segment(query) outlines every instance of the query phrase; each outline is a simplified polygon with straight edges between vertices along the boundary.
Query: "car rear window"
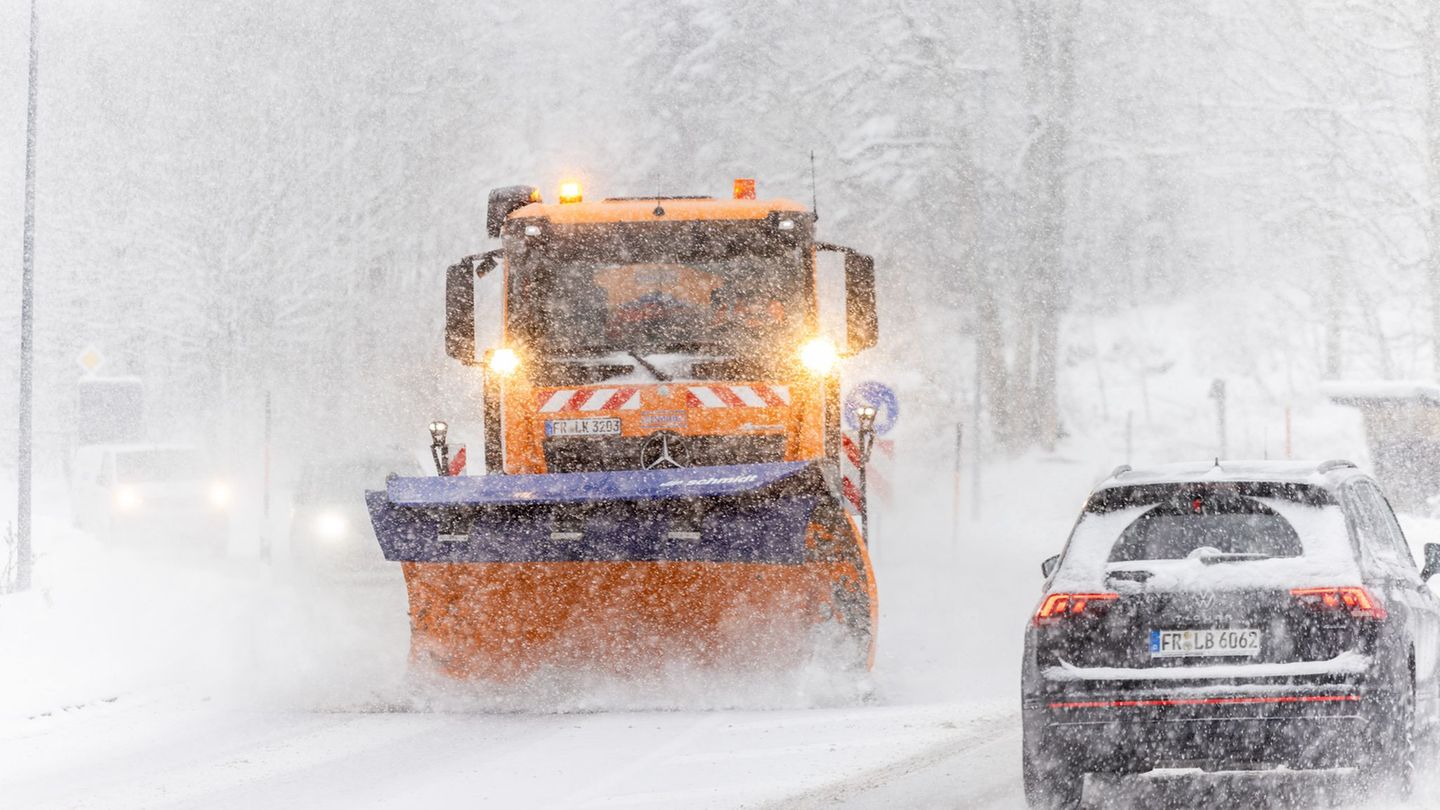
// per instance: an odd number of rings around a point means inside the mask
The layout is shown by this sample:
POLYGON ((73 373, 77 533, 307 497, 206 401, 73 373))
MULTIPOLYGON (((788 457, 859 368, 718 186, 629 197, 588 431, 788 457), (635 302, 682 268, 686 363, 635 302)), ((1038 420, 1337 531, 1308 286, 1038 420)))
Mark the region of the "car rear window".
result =
POLYGON ((1102 489, 1092 494, 1072 532, 1060 564, 1049 585, 1055 591, 1096 592, 1141 586, 1135 577, 1116 579, 1110 575, 1119 571, 1146 571, 1143 587, 1145 591, 1210 591, 1344 585, 1361 581, 1346 517, 1332 493, 1322 486, 1287 482, 1196 482, 1142 484, 1102 489))
POLYGON ((1111 549, 1109 562, 1149 560, 1183 559, 1208 550, 1224 555, 1255 555, 1261 557, 1297 557, 1303 555, 1303 546, 1295 529, 1286 519, 1259 502, 1249 498, 1202 499, 1197 497, 1180 503, 1163 503, 1145 512, 1126 527, 1111 549))

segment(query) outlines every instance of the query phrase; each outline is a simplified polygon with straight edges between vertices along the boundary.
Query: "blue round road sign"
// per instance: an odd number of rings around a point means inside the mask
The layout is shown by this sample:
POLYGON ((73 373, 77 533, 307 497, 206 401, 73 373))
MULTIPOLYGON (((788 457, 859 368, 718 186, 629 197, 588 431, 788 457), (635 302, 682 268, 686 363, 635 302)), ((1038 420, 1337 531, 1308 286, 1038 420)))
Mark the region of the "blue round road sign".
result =
POLYGON ((889 432, 898 420, 899 411, 897 395, 888 385, 875 381, 867 381, 854 386, 845 399, 843 409, 845 421, 848 427, 853 430, 859 430, 858 408, 868 405, 877 410, 874 428, 877 435, 883 435, 889 432))

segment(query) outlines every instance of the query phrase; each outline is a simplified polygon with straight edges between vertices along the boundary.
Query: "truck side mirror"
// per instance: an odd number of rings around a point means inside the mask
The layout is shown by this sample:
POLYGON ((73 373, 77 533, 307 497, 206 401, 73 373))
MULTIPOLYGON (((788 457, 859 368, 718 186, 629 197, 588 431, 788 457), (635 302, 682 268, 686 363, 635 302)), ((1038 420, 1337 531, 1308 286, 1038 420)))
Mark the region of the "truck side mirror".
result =
POLYGON ((1440 544, 1432 543, 1426 543, 1423 548, 1425 563, 1421 575, 1423 581, 1427 581, 1440 572, 1440 544))
POLYGON ((500 238, 506 218, 515 211, 533 202, 541 202, 539 189, 531 186, 522 185, 497 188, 489 192, 487 211, 487 235, 492 238, 500 238))
POLYGON ((844 259, 844 267, 846 290, 846 332, 847 354, 854 355, 877 344, 879 327, 876 306, 874 264, 873 257, 848 251, 844 259))
POLYGON ((1045 559, 1042 563, 1041 567, 1043 575, 1048 578, 1055 570, 1060 560, 1060 555, 1057 554, 1045 559))
POLYGON ((497 265, 501 251, 495 250, 483 254, 467 256, 446 270, 445 319, 445 346, 448 355, 467 365, 474 365, 479 362, 475 354, 475 279, 487 274, 497 265))
POLYGON ((477 362, 475 355, 475 313, 474 274, 471 263, 466 259, 446 269, 445 312, 445 345, 447 355, 471 366, 477 362))

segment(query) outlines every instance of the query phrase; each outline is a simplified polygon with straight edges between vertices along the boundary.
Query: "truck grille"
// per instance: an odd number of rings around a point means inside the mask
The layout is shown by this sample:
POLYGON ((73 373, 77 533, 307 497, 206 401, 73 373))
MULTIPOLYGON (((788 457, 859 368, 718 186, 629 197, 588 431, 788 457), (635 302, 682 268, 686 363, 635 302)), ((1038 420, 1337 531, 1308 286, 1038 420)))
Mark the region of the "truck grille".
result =
MULTIPOLYGON (((547 438, 543 444, 547 471, 555 473, 586 472, 641 469, 641 450, 648 437, 612 437, 608 438, 547 438)), ((741 464, 781 462, 785 460, 786 436, 777 434, 757 436, 683 436, 689 452, 690 466, 721 466, 741 464)))

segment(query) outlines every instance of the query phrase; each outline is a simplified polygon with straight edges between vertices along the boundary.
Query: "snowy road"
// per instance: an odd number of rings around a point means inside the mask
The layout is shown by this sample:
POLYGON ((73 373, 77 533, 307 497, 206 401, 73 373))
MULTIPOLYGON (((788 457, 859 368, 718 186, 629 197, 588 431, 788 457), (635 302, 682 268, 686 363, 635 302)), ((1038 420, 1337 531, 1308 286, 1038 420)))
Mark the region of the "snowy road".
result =
MULTIPOLYGON (((140 697, 127 697, 28 721, 20 733, 6 732, 0 746, 7 762, 18 756, 29 762, 23 777, 0 779, 6 799, 25 807, 363 807, 418 806, 462 800, 474 806, 579 807, 746 807, 869 806, 871 794, 907 773, 961 757, 969 763, 988 749, 1006 766, 985 789, 996 798, 1013 797, 1018 783, 1011 748, 1013 717, 1003 711, 951 705, 803 711, 676 713, 627 712, 588 715, 498 716, 427 714, 296 714, 240 713, 200 704, 157 710, 140 697)), ((959 795, 981 798, 964 779, 929 806, 956 806, 959 795)))
MULTIPOLYGON (((1021 808, 1018 714, 1003 707, 951 704, 792 711, 632 712, 540 716, 415 713, 240 712, 207 703, 127 695, 30 719, 0 734, 0 757, 26 763, 23 776, 0 778, 7 806, 45 808, 111 808, 388 807, 462 803, 468 806, 559 808, 962 808, 1021 808)), ((1088 805, 1109 808, 1248 806, 1299 808, 1322 806, 1384 807, 1393 802, 1359 802, 1338 777, 1284 774, 1203 776, 1181 773, 1090 784, 1088 805)), ((1440 794, 1427 782, 1412 806, 1425 806, 1440 794)))
MULTIPOLYGON (((415 691, 404 679, 405 603, 397 576, 360 584, 317 584, 241 560, 185 559, 161 549, 109 548, 51 519, 41 569, 56 578, 34 591, 0 601, 0 636, 14 653, 0 675, 0 763, 0 792, 6 806, 43 808, 262 807, 396 807, 430 802, 505 807, 706 807, 867 806, 870 793, 907 774, 978 752, 997 751, 990 790, 1014 798, 1018 785, 1014 701, 987 696, 963 700, 942 697, 957 687, 951 619, 932 626, 895 622, 882 652, 878 698, 864 705, 814 689, 811 683, 671 683, 640 699, 618 685, 560 695, 529 695, 500 709, 415 691)), ((944 592, 897 589, 887 609, 915 613, 935 612, 944 592)), ((956 806, 942 784, 934 806, 956 806)), ((898 580, 909 565, 896 560, 890 567, 898 580)))
MULTIPOLYGON (((0 805, 31 808, 315 808, 459 806, 570 808, 1023 808, 1016 667, 1022 627, 1038 593, 1038 559, 1057 544, 1087 478, 1070 465, 1042 465, 1016 471, 1059 492, 1019 527, 999 521, 968 524, 959 541, 893 520, 875 557, 882 588, 882 632, 874 701, 863 704, 783 683, 682 682, 637 699, 625 684, 529 697, 497 707, 416 692, 404 681, 405 604, 398 577, 342 586, 307 583, 244 559, 184 560, 162 552, 105 548, 54 518, 45 522, 41 588, 0 601, 0 642, 8 653, 0 681, 0 805)), ((1279 774, 1202 776, 1180 773, 1089 784, 1089 806, 1111 808, 1237 806, 1378 808, 1399 804, 1382 798, 1346 796, 1338 778, 1279 774)), ((1429 776, 1409 807, 1440 806, 1440 786, 1429 776)), ((998 499, 990 513, 1007 514, 998 499)))
POLYGON ((404 681, 405 603, 398 576, 364 584, 316 585, 241 559, 178 559, 162 549, 108 549, 55 518, 46 520, 41 572, 53 577, 34 592, 0 600, 0 640, 16 653, 0 672, 0 763, 0 792, 6 806, 46 808, 391 807, 437 802, 503 807, 745 807, 872 806, 871 797, 891 784, 923 784, 930 806, 954 807, 991 795, 1003 806, 1019 807, 1018 734, 1009 667, 963 674, 960 626, 970 623, 967 644, 983 634, 1012 660, 1015 618, 1030 610, 1030 588, 1001 603, 951 604, 947 589, 901 587, 907 579, 934 576, 936 560, 881 551, 876 560, 891 577, 875 700, 860 705, 806 683, 679 683, 639 698, 612 684, 609 691, 527 696, 504 712, 416 692, 404 681), (956 761, 962 779, 928 778, 956 761))

